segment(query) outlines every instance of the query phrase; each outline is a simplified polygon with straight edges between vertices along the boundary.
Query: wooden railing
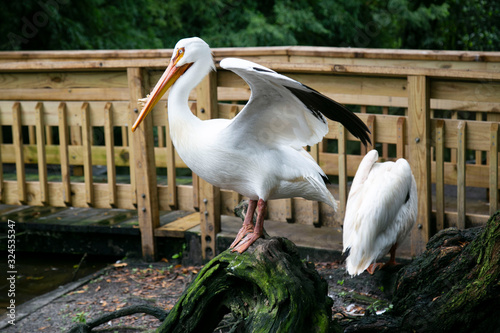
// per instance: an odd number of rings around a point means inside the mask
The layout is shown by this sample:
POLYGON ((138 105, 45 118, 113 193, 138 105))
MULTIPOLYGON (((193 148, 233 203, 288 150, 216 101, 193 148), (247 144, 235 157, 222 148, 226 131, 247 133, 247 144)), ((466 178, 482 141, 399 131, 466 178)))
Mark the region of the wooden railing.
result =
MULTIPOLYGON (((172 50, 140 51, 0 52, 0 132, 0 169, 0 199, 3 203, 16 204, 138 209, 144 255, 147 259, 155 256, 155 231, 159 225, 159 210, 199 210, 202 230, 202 248, 207 258, 215 253, 215 238, 220 229, 220 214, 231 215, 233 207, 242 199, 239 194, 215 188, 193 174, 191 185, 177 184, 176 171, 186 168, 169 139, 166 103, 159 103, 146 121, 146 126, 132 134, 129 128, 137 116, 137 99, 144 96, 156 82, 167 64, 172 50), (106 170, 106 177, 99 179, 92 172, 97 165, 106 170), (26 172, 26 165, 38 166, 35 178, 26 172), (166 176, 157 176, 157 169, 166 171, 166 176)), ((418 185, 419 217, 411 237, 412 253, 421 253, 430 235, 447 226, 467 227, 482 224, 498 207, 498 123, 500 119, 500 52, 448 52, 292 47, 269 48, 214 49, 216 60, 229 56, 241 57, 258 62, 304 83, 359 112, 359 117, 370 127, 373 146, 380 150, 383 161, 403 157, 409 160, 418 185), (466 197, 471 188, 483 188, 490 197, 472 210, 466 197), (444 195, 449 185, 456 187, 456 200, 444 195)), ((325 205, 296 198, 269 202, 268 219, 328 227, 341 228, 350 179, 354 175, 366 149, 338 123, 330 122, 330 131, 323 142, 310 148, 310 152, 327 174, 338 178, 338 185, 332 189, 340 204, 337 213, 325 205)), ((207 77, 191 95, 191 109, 202 119, 235 117, 251 94, 245 83, 233 73, 220 70, 207 77)))

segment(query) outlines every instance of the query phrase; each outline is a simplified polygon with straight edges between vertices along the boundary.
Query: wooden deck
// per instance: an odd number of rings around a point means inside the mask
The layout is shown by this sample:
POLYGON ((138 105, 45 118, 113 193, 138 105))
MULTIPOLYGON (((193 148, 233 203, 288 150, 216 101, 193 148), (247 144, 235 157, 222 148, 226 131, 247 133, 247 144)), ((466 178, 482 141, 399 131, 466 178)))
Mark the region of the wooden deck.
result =
MULTIPOLYGON (((139 221, 136 210, 122 209, 106 209, 67 207, 0 205, 0 233, 6 233, 8 220, 15 221, 16 238, 17 242, 16 251, 59 253, 82 253, 124 256, 131 254, 140 256, 141 250, 139 221)), ((193 213, 178 210, 176 211, 160 212, 160 225, 157 236, 163 238, 179 238, 178 243, 183 244, 185 232, 192 228, 194 224, 183 222, 193 213)), ((6 242, 1 245, 0 250, 5 250, 6 242)))
MULTIPOLYGON (((15 220, 18 239, 18 250, 54 253, 67 252, 70 248, 72 253, 85 253, 113 255, 126 255, 127 250, 135 249, 139 256, 141 251, 139 223, 136 210, 117 209, 73 208, 4 205, 0 205, 0 234, 5 232, 8 220, 15 220), (72 247, 64 246, 65 241, 80 237, 88 243, 84 246, 76 244, 72 247), (22 240, 26 232, 36 234, 40 241, 28 244, 22 240), (136 243, 131 246, 122 246, 121 250, 116 248, 116 243, 122 241, 124 236, 129 236, 125 243, 136 243)), ((286 223, 280 221, 266 220, 265 225, 267 233, 271 236, 286 237, 296 244, 304 258, 326 261, 338 259, 342 250, 342 230, 334 227, 325 227, 319 228, 309 225, 286 223)), ((177 211, 160 212, 160 227, 155 230, 155 236, 159 238, 176 238, 185 243, 188 233, 200 237, 201 233, 199 213, 175 210, 177 211)), ((217 243, 216 247, 218 253, 228 248, 241 226, 242 221, 239 217, 223 216, 221 220, 221 231, 217 236, 217 243)), ((398 257, 405 258, 411 258, 409 240, 399 248, 398 257)))

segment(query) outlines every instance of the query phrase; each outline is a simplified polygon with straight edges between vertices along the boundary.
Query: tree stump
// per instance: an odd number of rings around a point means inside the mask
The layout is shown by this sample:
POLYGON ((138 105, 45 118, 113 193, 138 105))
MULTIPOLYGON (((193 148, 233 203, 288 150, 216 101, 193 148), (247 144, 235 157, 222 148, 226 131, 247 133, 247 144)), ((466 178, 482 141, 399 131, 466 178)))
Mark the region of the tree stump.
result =
POLYGON ((177 302, 157 332, 212 332, 227 313, 231 313, 235 318, 232 331, 245 332, 334 332, 340 329, 332 321, 332 300, 328 296, 328 285, 309 264, 303 263, 294 244, 285 238, 258 239, 244 254, 226 250, 207 264, 177 302))

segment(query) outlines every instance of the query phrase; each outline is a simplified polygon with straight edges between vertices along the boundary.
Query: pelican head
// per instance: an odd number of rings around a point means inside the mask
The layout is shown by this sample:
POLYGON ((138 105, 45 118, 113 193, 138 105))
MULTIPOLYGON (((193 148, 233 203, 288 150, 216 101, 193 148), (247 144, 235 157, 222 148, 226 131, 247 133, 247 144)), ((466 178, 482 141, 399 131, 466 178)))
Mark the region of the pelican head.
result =
POLYGON ((132 127, 132 131, 135 131, 139 125, 173 84, 195 63, 202 63, 202 68, 208 68, 207 73, 204 73, 202 77, 206 75, 210 69, 215 70, 212 56, 209 45, 204 41, 197 37, 181 39, 175 46, 169 65, 159 80, 151 93, 147 98, 144 107, 132 127))

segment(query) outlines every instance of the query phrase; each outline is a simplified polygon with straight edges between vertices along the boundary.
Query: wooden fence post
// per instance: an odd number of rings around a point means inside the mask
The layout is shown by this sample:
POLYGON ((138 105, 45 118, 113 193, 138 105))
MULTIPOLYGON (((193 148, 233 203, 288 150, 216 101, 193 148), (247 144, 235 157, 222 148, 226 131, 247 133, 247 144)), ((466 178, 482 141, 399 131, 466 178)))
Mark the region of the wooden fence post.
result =
MULTIPOLYGON (((141 236, 142 250, 143 258, 147 261, 154 261, 156 254, 156 246, 154 234, 155 229, 159 226, 159 210, 154 150, 153 125, 153 116, 151 115, 145 118, 135 132, 131 134, 131 147, 134 151, 134 159, 129 162, 135 166, 135 178, 137 189, 137 206, 141 236)), ((143 71, 139 68, 128 68, 127 72, 130 95, 130 100, 131 118, 134 119, 138 116, 138 99, 144 97, 144 84, 143 71)))
MULTIPOLYGON (((339 194, 339 201, 338 212, 339 220, 344 221, 347 200, 348 196, 347 185, 347 167, 346 144, 346 131, 343 125, 339 123, 338 128, 338 154, 339 194)), ((364 147, 363 145, 360 146, 364 147)))
POLYGON ((91 148, 93 139, 92 138, 92 129, 90 119, 89 102, 84 102, 81 108, 82 126, 82 133, 83 155, 84 178, 85 184, 85 194, 87 205, 91 208, 94 204, 94 191, 93 178, 92 153, 91 148))
POLYGON ((439 119, 436 123, 436 145, 435 149, 436 171, 436 231, 444 230, 445 208, 444 183, 444 149, 445 127, 445 123, 443 119, 439 119))
MULTIPOLYGON (((175 148, 171 139, 169 127, 168 117, 167 115, 166 134, 167 160, 167 169, 168 191, 167 202, 171 209, 173 210, 177 209, 178 205, 177 187, 176 180, 175 155, 175 148)), ((160 130, 161 126, 158 127, 160 130)), ((159 134, 162 135, 162 133, 159 134)))
POLYGON ((456 153, 457 163, 456 165, 457 169, 457 222, 456 227, 460 229, 465 229, 466 225, 466 139, 467 141, 466 134, 467 123, 464 121, 460 121, 458 125, 457 134, 457 149, 456 153))
POLYGON ((489 161, 490 165, 489 175, 490 209, 490 215, 493 215, 498 209, 498 160, 498 155, 499 151, 498 147, 499 141, 498 137, 499 129, 499 123, 492 123, 490 131, 490 141, 491 143, 489 155, 490 155, 489 161))
POLYGON ((114 139, 113 128, 114 130, 113 121, 113 114, 112 103, 108 102, 105 106, 104 111, 104 123, 106 155, 107 169, 108 186, 109 198, 109 203, 111 207, 115 207, 117 203, 116 180, 115 156, 114 153, 114 139))
POLYGON ((408 129, 409 137, 408 141, 409 149, 409 161, 417 184, 418 202, 418 216, 416 226, 412 231, 411 238, 411 251, 413 256, 424 251, 426 243, 429 239, 431 231, 431 171, 430 148, 431 143, 430 136, 430 83, 428 78, 422 75, 416 76, 412 75, 408 77, 408 129))
POLYGON ((27 200, 26 179, 24 160, 24 152, 22 132, 21 111, 21 107, 19 102, 15 102, 12 109, 12 116, 13 122, 12 129, 13 143, 15 148, 16 164, 16 171, 18 190, 18 200, 21 204, 25 204, 27 200))
MULTIPOLYGON (((221 231, 220 216, 220 189, 214 186, 200 178, 198 183, 199 187, 200 208, 201 230, 202 234, 201 241, 202 255, 203 259, 212 259, 216 254, 216 235, 221 231)), ((216 72, 210 72, 197 87, 197 113, 200 119, 204 120, 218 118, 217 93, 217 79, 216 72)))
POLYGON ((35 108, 36 114, 36 141, 37 145, 38 167, 39 180, 40 198, 41 203, 44 205, 48 204, 48 194, 47 173, 47 169, 45 149, 45 137, 44 114, 43 103, 38 102, 35 108))

